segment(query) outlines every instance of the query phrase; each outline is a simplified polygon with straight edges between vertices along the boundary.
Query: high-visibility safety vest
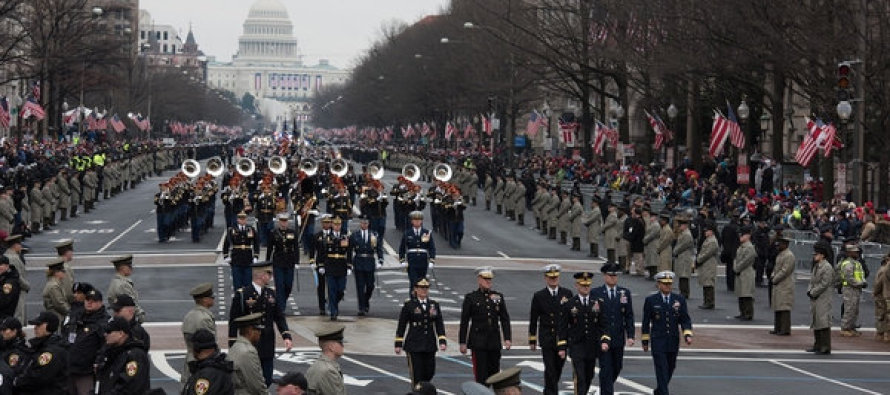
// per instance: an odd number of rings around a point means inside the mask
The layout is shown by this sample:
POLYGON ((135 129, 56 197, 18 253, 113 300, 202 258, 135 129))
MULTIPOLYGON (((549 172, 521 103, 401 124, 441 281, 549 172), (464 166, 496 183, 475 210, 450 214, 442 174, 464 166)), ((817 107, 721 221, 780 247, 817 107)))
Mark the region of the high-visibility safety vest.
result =
POLYGON ((104 166, 105 157, 104 154, 100 154, 98 153, 93 155, 93 163, 98 166, 104 166))
POLYGON ((860 284, 864 283, 865 279, 865 274, 861 263, 857 260, 846 258, 841 262, 839 267, 842 286, 848 286, 848 280, 846 277, 846 266, 850 264, 854 264, 853 277, 852 281, 856 284, 860 284))

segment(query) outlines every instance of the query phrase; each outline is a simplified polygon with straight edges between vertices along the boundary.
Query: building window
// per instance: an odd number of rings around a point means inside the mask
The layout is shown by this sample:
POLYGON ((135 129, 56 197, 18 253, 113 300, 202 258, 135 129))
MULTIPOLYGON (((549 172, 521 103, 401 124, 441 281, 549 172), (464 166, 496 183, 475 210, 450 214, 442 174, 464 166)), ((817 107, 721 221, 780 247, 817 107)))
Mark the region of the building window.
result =
POLYGON ((140 31, 140 39, 143 39, 144 41, 145 37, 145 31, 140 31))
POLYGON ((158 31, 154 33, 156 33, 156 39, 159 40, 160 40, 161 34, 161 33, 162 32, 158 31))
POLYGON ((172 45, 171 53, 172 51, 172 53, 176 53, 176 46, 174 45, 172 45))
POLYGON ((166 31, 164 31, 163 35, 163 39, 166 40, 168 40, 168 32, 166 31))
POLYGON ((167 53, 168 48, 167 44, 164 44, 163 47, 163 52, 166 53, 167 53))

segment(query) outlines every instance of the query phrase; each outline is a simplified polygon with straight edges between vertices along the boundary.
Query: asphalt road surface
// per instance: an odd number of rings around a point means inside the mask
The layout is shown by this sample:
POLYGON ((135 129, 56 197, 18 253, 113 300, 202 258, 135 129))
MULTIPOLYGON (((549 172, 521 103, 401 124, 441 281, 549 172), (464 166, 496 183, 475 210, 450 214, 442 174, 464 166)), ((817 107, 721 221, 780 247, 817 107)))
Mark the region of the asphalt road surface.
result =
MULTIPOLYGON (((188 290, 197 283, 211 280, 222 295, 214 308, 221 329, 229 317, 226 309, 232 292, 230 272, 219 256, 223 231, 222 204, 218 204, 215 226, 195 244, 184 230, 172 241, 158 244, 153 199, 158 184, 167 176, 153 178, 98 205, 97 210, 59 224, 55 229, 29 238, 28 274, 33 290, 27 297, 29 317, 42 309, 43 263, 56 255, 52 245, 67 238, 75 241, 75 280, 90 282, 105 291, 114 271, 109 259, 122 254, 133 254, 136 262, 133 278, 140 295, 139 302, 147 311, 146 325, 153 338, 153 385, 178 393, 178 376, 183 354, 179 322, 192 305, 188 290)), ((773 326, 765 289, 757 289, 754 322, 738 322, 732 317, 738 314, 736 299, 718 278, 716 311, 696 310, 701 301, 701 289, 692 281, 693 293, 689 305, 697 336, 694 346, 684 349, 671 388, 675 393, 778 394, 812 393, 816 391, 833 394, 882 393, 889 387, 886 372, 890 359, 890 345, 873 341, 874 313, 872 295, 866 291, 861 305, 860 320, 865 336, 847 340, 834 333, 834 354, 819 359, 802 351, 813 340, 808 327, 809 302, 805 295, 808 272, 798 271, 793 315, 794 336, 779 338, 765 334, 773 326)), ((457 354, 456 332, 463 295, 477 287, 471 269, 483 265, 495 266, 494 288, 504 293, 513 324, 514 349, 504 352, 503 367, 522 364, 524 389, 528 393, 540 393, 543 380, 541 358, 525 347, 529 306, 532 293, 544 286, 540 270, 545 263, 556 262, 564 265, 563 285, 573 289, 571 273, 582 270, 596 271, 595 285, 600 285, 599 268, 603 260, 586 258, 586 251, 575 252, 534 232, 532 217, 524 227, 484 209, 480 191, 479 206, 470 206, 466 212, 466 233, 461 250, 451 249, 443 238, 436 236, 437 258, 431 297, 439 301, 446 321, 450 348, 438 358, 435 382, 444 393, 459 393, 459 383, 472 379, 469 357, 457 354)), ((393 355, 392 342, 397 314, 408 293, 408 277, 398 267, 395 255, 400 240, 390 217, 385 239, 386 267, 380 271, 369 317, 356 317, 354 283, 350 278, 345 299, 341 304, 341 319, 347 326, 347 355, 341 363, 349 392, 392 394, 408 392, 406 357, 393 355)), ((289 326, 298 334, 297 349, 279 355, 275 368, 277 372, 304 371, 317 355, 311 330, 327 322, 318 315, 314 278, 303 261, 292 296, 288 301, 289 326)), ((625 367, 617 389, 623 393, 651 393, 655 380, 651 359, 637 346, 626 351, 625 367)), ((635 314, 639 318, 643 297, 654 291, 654 284, 639 277, 625 276, 619 281, 632 290, 635 314)), ((561 390, 571 392, 571 370, 566 365, 561 390)), ((835 318, 840 316, 840 297, 834 299, 835 318)), ((389 172, 383 181, 389 186, 396 176, 389 172)))

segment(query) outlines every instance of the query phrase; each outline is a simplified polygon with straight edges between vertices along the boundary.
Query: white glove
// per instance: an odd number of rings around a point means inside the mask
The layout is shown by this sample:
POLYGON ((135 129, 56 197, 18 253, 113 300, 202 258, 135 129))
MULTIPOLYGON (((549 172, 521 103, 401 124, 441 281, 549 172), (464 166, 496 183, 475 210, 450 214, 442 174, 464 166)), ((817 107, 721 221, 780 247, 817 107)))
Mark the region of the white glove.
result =
POLYGON ((428 268, 431 269, 434 267, 434 262, 432 261, 430 261, 428 265, 428 268))
POLYGON ((255 263, 259 262, 258 261, 258 258, 256 257, 254 257, 252 262, 255 263))
POLYGON ((347 269, 347 276, 351 275, 352 273, 352 269, 347 269))
POLYGON ((327 189, 326 188, 322 188, 320 192, 321 192, 322 196, 323 195, 327 193, 327 189))
POLYGON ((462 201, 458 201, 454 203, 454 206, 457 206, 462 204, 462 201))
POLYGON ((319 215, 319 211, 317 210, 310 210, 308 213, 312 215, 316 215, 317 216, 319 215))
POLYGON ((439 199, 434 199, 433 203, 437 204, 441 203, 441 200, 439 199))
POLYGON ((382 268, 383 266, 383 261, 384 260, 380 259, 377 264, 377 268, 382 268))
POLYGON ((315 270, 316 269, 316 265, 314 263, 309 265, 311 269, 315 270))
POLYGON ((388 200, 388 196, 386 195, 384 195, 380 198, 383 200, 388 200))
POLYGON ((400 261, 400 266, 403 267, 407 267, 408 265, 408 263, 404 261, 402 261, 401 263, 400 261))
POLYGON ((319 274, 324 275, 325 273, 325 268, 319 268, 318 271, 319 274))
POLYGON ((225 257, 224 259, 224 263, 229 264, 231 263, 231 258, 229 257, 225 257))

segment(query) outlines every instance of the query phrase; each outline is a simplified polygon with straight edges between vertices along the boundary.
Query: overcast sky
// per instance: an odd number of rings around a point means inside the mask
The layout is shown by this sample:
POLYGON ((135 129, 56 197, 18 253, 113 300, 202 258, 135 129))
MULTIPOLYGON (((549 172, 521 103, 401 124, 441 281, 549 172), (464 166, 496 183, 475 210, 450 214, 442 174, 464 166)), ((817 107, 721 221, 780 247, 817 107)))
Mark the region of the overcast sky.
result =
MULTIPOLYGON (((381 25, 396 20, 411 24, 426 15, 437 14, 449 4, 449 0, 279 0, 288 10, 305 64, 314 65, 321 58, 328 58, 334 66, 343 68, 353 66, 356 58, 380 37, 381 25)), ((228 61, 237 50, 238 38, 243 32, 243 23, 254 0, 140 0, 140 8, 149 11, 155 24, 169 24, 180 30, 183 41, 191 24, 199 47, 207 56, 215 56, 218 61, 228 61)))

